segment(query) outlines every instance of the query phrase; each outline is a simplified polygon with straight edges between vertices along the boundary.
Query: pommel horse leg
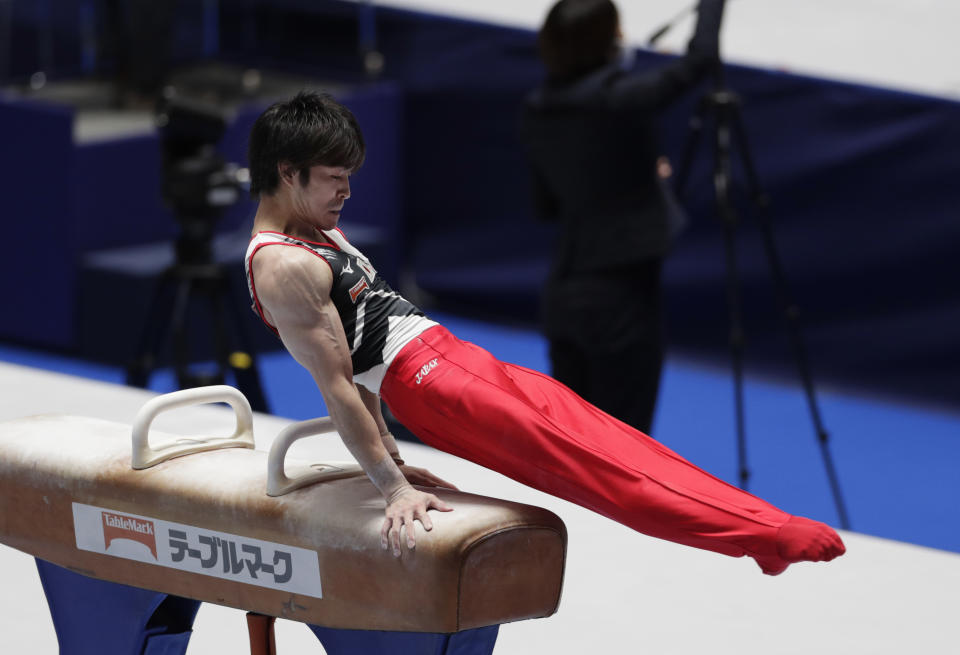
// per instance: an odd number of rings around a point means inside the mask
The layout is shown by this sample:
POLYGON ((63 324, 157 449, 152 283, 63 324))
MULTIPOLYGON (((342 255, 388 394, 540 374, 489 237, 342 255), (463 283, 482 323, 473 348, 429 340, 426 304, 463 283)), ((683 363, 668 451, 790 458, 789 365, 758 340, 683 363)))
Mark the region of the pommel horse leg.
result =
POLYGON ((60 655, 183 655, 186 651, 200 602, 180 597, 88 577, 37 558, 37 565, 43 589, 47 598, 60 648, 60 655))
POLYGON ((277 655, 274 626, 275 624, 275 617, 265 615, 253 612, 248 612, 246 616, 250 643, 251 655, 277 655))

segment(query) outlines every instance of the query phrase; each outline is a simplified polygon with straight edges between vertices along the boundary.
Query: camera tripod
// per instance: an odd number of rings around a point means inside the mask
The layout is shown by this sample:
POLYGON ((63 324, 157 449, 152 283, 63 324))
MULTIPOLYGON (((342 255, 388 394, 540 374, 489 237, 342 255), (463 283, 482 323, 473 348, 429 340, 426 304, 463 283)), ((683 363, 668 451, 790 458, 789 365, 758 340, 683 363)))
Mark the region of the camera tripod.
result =
POLYGON ((194 243, 190 238, 180 237, 176 245, 176 261, 161 274, 149 309, 136 356, 127 369, 126 383, 130 385, 145 387, 159 360, 166 342, 172 338, 174 369, 178 386, 184 388, 224 383, 227 371, 232 370, 237 386, 244 394, 255 411, 268 412, 268 407, 262 389, 254 355, 243 328, 230 288, 227 272, 223 266, 213 261, 209 242, 194 243), (210 312, 216 373, 197 373, 190 370, 192 354, 188 330, 188 311, 195 294, 205 300, 210 312), (228 332, 227 323, 234 329, 228 332))
POLYGON ((733 166, 734 150, 738 153, 745 174, 746 188, 755 208, 775 291, 787 325, 796 366, 800 377, 841 526, 844 530, 850 527, 849 520, 829 446, 829 437, 821 418, 799 323, 800 311, 789 292, 786 278, 775 244, 768 212, 769 198, 760 186, 747 142, 740 110, 740 98, 725 87, 721 63, 718 59, 713 91, 702 98, 690 124, 690 131, 682 156, 677 183, 679 190, 684 189, 692 157, 708 119, 712 118, 714 143, 713 180, 716 208, 723 227, 726 265, 726 287, 729 327, 729 338, 734 386, 739 485, 746 491, 750 476, 747 460, 744 412, 743 373, 744 337, 742 310, 735 238, 739 217, 732 200, 733 166))

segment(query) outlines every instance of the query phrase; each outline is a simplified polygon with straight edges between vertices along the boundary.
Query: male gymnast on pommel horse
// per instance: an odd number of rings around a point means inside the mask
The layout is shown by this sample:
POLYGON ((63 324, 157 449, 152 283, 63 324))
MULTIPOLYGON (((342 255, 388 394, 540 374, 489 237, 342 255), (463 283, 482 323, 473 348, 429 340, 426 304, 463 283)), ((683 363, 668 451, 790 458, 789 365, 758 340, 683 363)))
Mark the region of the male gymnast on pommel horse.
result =
POLYGON ((415 520, 427 531, 433 528, 428 510, 451 511, 451 507, 432 494, 412 486, 451 486, 428 471, 405 464, 380 412, 381 396, 400 422, 428 445, 477 463, 537 489, 581 505, 648 535, 735 557, 751 556, 765 574, 776 575, 797 561, 828 561, 846 552, 838 533, 825 524, 790 514, 699 469, 652 438, 597 409, 549 376, 498 360, 476 345, 461 341, 388 286, 365 257, 349 243, 338 225, 345 201, 350 197, 350 177, 365 160, 365 142, 353 113, 327 95, 304 92, 268 108, 254 123, 248 144, 252 194, 259 202, 245 264, 253 307, 265 323, 278 334, 290 354, 312 374, 344 443, 385 499, 386 515, 381 532, 381 546, 401 556, 401 529, 408 548, 415 548, 415 520))

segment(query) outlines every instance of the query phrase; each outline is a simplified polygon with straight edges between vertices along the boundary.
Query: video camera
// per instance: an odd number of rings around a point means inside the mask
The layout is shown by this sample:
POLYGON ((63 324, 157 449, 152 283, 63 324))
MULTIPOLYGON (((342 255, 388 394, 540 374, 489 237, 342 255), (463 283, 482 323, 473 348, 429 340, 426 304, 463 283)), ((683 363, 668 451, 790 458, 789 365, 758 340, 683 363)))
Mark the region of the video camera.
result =
POLYGON ((203 102, 179 97, 171 97, 161 101, 156 114, 156 123, 161 137, 162 151, 162 191, 164 200, 170 204, 182 231, 175 244, 178 263, 200 265, 212 263, 212 241, 216 224, 225 209, 235 204, 240 198, 240 192, 249 189, 249 170, 227 161, 215 150, 227 126, 227 116, 224 110, 203 102))

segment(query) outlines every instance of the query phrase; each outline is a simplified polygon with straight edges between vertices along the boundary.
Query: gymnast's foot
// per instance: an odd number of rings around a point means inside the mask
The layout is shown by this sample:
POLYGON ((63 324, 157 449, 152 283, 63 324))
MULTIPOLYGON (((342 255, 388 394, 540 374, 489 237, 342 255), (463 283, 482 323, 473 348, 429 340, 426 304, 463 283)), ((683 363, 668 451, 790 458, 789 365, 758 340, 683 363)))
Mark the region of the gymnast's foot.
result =
POLYGON ((777 575, 783 572, 790 564, 803 561, 829 561, 845 553, 845 547, 839 535, 830 527, 822 523, 794 515, 779 530, 777 536, 777 548, 779 557, 755 557, 756 561, 766 575, 777 575))

